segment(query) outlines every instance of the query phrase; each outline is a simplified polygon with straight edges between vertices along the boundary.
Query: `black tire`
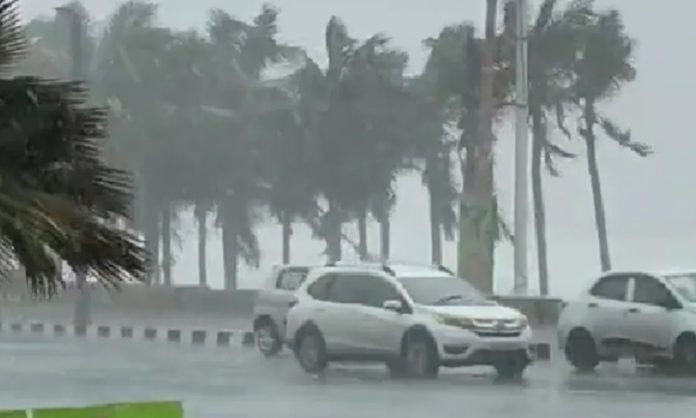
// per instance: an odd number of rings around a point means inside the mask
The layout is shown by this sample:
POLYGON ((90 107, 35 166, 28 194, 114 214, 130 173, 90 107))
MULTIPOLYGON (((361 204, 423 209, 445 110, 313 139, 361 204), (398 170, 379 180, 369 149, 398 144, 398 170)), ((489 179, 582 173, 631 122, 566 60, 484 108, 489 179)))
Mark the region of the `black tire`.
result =
POLYGON ((591 335, 585 330, 578 329, 571 331, 566 342, 565 351, 566 359, 572 364, 575 369, 581 372, 590 372, 594 370, 599 363, 599 358, 595 342, 591 335))
POLYGON ((261 319, 255 329, 255 340, 258 350, 266 357, 272 357, 276 355, 281 351, 283 344, 276 326, 272 320, 266 319, 261 319))
POLYGON ((696 336, 691 334, 684 334, 678 338, 674 346, 674 365, 676 370, 691 374, 696 373, 696 336))
POLYGON ((310 326, 303 329, 299 332, 294 345, 294 353, 297 360, 300 365, 307 373, 314 374, 318 374, 325 370, 328 364, 326 346, 324 339, 319 330, 312 326, 310 326))
POLYGON ((504 379, 516 379, 521 378, 530 361, 524 352, 520 353, 513 353, 505 355, 498 359, 494 363, 494 368, 495 368, 499 378, 504 379))
POLYGON ((412 379, 433 379, 437 377, 439 372, 439 357, 435 343, 429 335, 423 331, 416 331, 407 333, 403 346, 402 357, 403 376, 412 379))

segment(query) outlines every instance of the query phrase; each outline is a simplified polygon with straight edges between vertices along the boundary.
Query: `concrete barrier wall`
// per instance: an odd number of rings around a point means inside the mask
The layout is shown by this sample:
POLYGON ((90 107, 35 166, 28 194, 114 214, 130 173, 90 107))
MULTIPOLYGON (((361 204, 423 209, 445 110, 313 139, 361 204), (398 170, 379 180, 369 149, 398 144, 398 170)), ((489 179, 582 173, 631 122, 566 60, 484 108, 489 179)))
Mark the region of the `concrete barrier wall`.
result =
MULTIPOLYGON (((170 322, 184 320, 190 323, 203 323, 208 319, 212 321, 223 322, 237 318, 251 318, 258 290, 215 290, 196 287, 149 287, 142 285, 125 285, 117 290, 108 290, 98 286, 90 287, 90 310, 93 316, 103 321, 112 318, 121 322, 130 318, 136 321, 151 319, 166 320, 170 322)), ((55 318, 66 321, 72 318, 77 292, 74 288, 65 289, 57 296, 50 300, 44 300, 33 297, 24 284, 9 286, 1 286, 0 317, 33 320, 46 320, 55 318)), ((553 327, 557 322, 561 307, 562 299, 531 297, 495 296, 495 300, 504 305, 518 309, 527 316, 534 327, 553 327)))
POLYGON ((530 322, 533 327, 554 327, 558 320, 562 306, 562 300, 557 298, 528 297, 506 296, 497 296, 493 298, 502 305, 517 309, 527 316, 530 322))

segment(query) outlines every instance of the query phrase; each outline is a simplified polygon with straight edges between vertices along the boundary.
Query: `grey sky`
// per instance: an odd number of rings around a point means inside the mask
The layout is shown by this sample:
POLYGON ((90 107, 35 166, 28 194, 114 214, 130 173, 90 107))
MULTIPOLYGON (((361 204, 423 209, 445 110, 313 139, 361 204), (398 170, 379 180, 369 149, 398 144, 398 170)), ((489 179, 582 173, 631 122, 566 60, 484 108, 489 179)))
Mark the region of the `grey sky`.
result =
MULTIPOLYGON (((603 181, 611 248, 615 267, 648 268, 695 267, 696 200, 693 186, 696 179, 696 142, 691 137, 692 108, 688 105, 696 92, 692 80, 696 70, 696 56, 690 50, 696 42, 696 31, 691 25, 696 4, 688 0, 597 0, 598 7, 618 7, 623 13, 628 30, 639 42, 637 54, 638 79, 605 109, 619 122, 632 129, 634 138, 653 145, 656 154, 646 159, 641 159, 608 142, 601 143, 600 169, 603 181)), ((461 21, 482 22, 484 0, 277 0, 272 3, 281 8, 281 33, 285 40, 303 46, 318 59, 323 59, 323 29, 331 14, 341 16, 354 36, 365 37, 380 31, 392 37, 395 44, 411 54, 413 71, 418 71, 427 53, 420 41, 436 34, 444 25, 461 21)), ((575 292, 598 272, 598 258, 589 185, 584 158, 562 164, 563 178, 546 178, 551 284, 553 293, 567 295, 575 292)), ((428 260, 429 244, 425 195, 418 178, 407 178, 399 182, 399 203, 394 218, 393 244, 395 256, 401 259, 428 260)), ((162 0, 160 12, 162 23, 182 28, 203 28, 208 8, 221 7, 242 18, 251 18, 260 7, 261 0, 162 0)), ((498 133, 497 182, 505 213, 512 216, 512 132, 508 126, 499 126, 498 133)), ((196 278, 194 230, 188 218, 184 227, 184 240, 175 270, 175 281, 194 284, 196 278)), ((275 226, 265 226, 259 230, 263 253, 262 268, 267 269, 280 259, 280 232, 275 226)), ((294 237, 294 255, 298 262, 318 262, 322 244, 311 239, 303 228, 294 237)), ((511 288, 512 250, 509 244, 501 244, 498 249, 496 271, 498 291, 507 292, 511 288)), ((212 235, 209 259, 209 273, 214 284, 222 283, 219 236, 212 235)), ((23 14, 27 19, 64 2, 59 0, 23 0, 23 14)), ((111 11, 115 2, 104 0, 84 0, 95 19, 102 19, 111 11)), ((257 286, 260 272, 243 272, 242 284, 246 287, 257 286)), ((447 264, 454 265, 454 245, 448 245, 447 264)), ((530 250, 531 282, 535 281, 533 246, 530 250)), ((373 229, 370 243, 377 244, 377 231, 373 229)), ((571 147, 582 154, 582 147, 577 143, 571 147)))

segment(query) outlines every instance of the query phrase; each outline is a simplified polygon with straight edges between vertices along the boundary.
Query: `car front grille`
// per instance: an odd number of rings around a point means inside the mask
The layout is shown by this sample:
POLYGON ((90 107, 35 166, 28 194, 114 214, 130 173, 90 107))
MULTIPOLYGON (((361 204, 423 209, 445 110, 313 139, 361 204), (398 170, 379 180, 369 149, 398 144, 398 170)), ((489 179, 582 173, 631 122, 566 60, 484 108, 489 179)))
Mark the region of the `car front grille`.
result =
POLYGON ((489 337, 506 338, 519 337, 523 330, 520 324, 517 320, 488 320, 484 321, 476 321, 474 331, 479 337, 489 337))

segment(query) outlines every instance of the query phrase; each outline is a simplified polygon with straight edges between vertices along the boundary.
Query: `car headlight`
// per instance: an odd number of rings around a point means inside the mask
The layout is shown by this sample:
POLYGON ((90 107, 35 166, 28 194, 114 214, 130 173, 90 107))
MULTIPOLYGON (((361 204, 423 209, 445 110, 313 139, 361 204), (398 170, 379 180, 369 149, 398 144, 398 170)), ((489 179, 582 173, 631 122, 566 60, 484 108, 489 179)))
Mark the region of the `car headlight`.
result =
POLYGON ((529 326, 529 322, 527 317, 525 315, 521 315, 518 321, 519 327, 521 328, 525 328, 529 326))
POLYGON ((446 315, 438 314, 434 314, 434 317, 439 323, 450 326, 467 329, 471 329, 475 328, 475 326, 472 319, 461 317, 454 317, 446 315))

